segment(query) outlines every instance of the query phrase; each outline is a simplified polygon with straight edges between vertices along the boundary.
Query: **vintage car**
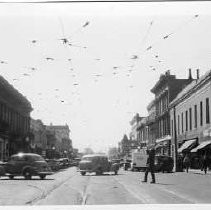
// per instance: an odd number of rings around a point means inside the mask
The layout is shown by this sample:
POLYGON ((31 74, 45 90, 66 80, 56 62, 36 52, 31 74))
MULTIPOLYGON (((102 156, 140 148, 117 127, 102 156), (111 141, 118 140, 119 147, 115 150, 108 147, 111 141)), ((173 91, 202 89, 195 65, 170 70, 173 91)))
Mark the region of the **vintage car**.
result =
POLYGON ((62 167, 59 159, 45 159, 45 160, 48 164, 49 168, 50 167, 52 171, 57 171, 61 169, 62 167))
POLYGON ((96 154, 90 154, 92 155, 87 155, 83 156, 81 161, 79 163, 79 170, 81 174, 81 175, 85 175, 88 171, 90 173, 95 172, 97 176, 98 175, 102 175, 105 172, 114 172, 115 175, 119 174, 118 173, 119 168, 119 164, 117 163, 113 163, 110 161, 109 161, 107 156, 106 155, 96 154))
POLYGON ((15 177, 13 176, 24 176, 26 180, 27 179, 31 179, 32 176, 38 176, 42 179, 45 179, 46 175, 51 175, 52 173, 51 169, 50 168, 47 163, 40 155, 32 153, 17 153, 19 154, 12 155, 9 160, 9 161, 4 164, 5 175, 12 179, 15 177))

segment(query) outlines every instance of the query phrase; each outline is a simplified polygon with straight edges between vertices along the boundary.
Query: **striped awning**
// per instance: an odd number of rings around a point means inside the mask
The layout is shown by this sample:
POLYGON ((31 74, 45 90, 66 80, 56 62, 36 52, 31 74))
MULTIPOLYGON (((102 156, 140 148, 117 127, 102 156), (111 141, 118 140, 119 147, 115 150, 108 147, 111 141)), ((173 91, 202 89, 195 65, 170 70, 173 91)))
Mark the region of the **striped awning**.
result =
POLYGON ((196 152, 201 149, 202 149, 211 144, 211 140, 207 141, 205 141, 200 144, 195 148, 190 151, 192 152, 196 152))
POLYGON ((196 139, 192 139, 192 140, 185 141, 182 145, 178 150, 179 153, 184 152, 182 151, 186 150, 191 147, 196 143, 196 139))

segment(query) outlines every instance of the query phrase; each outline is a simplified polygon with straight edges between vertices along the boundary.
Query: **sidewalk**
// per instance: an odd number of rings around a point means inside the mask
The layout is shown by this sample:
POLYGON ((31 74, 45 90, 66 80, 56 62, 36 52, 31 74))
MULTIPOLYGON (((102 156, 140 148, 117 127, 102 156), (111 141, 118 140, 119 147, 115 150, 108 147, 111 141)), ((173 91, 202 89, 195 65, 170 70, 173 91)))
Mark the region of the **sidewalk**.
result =
MULTIPOLYGON (((197 174, 202 174, 203 175, 204 174, 205 175, 204 171, 202 171, 199 169, 189 169, 189 173, 190 172, 197 174)), ((208 170, 206 175, 211 175, 211 170, 208 170)), ((185 172, 185 171, 184 170, 184 172, 185 172)))

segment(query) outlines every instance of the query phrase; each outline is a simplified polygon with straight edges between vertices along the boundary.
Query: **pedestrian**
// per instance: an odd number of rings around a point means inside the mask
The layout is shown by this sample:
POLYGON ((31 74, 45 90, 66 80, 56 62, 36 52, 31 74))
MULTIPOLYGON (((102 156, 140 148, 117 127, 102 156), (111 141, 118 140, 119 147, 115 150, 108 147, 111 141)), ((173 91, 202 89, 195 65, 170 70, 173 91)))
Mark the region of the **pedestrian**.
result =
POLYGON ((204 171, 205 175, 207 173, 208 163, 209 160, 208 159, 206 151, 205 151, 204 155, 202 157, 202 166, 201 170, 204 171))
POLYGON ((187 153, 184 158, 183 160, 183 164, 185 168, 187 173, 188 173, 188 172, 190 165, 190 158, 188 153, 187 153))
POLYGON ((154 174, 155 162, 154 164, 155 160, 155 150, 153 147, 152 149, 147 151, 148 156, 147 160, 145 173, 144 180, 141 182, 147 182, 148 173, 151 172, 152 181, 149 183, 155 183, 155 172, 154 174))

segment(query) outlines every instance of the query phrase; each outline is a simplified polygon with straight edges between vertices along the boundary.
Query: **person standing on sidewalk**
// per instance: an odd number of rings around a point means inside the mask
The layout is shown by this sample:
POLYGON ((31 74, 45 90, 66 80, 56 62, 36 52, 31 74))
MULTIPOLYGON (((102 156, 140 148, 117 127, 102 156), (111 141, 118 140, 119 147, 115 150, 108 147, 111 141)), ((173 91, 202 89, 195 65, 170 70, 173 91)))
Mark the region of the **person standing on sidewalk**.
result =
POLYGON ((148 155, 146 166, 146 169, 144 179, 142 182, 147 182, 148 173, 151 172, 151 175, 152 179, 151 183, 155 183, 155 172, 154 174, 155 162, 154 164, 155 160, 155 150, 153 147, 152 149, 147 151, 148 155))
POLYGON ((190 165, 190 157, 189 153, 187 153, 184 158, 183 160, 183 164, 185 168, 187 173, 188 173, 188 172, 190 165))
POLYGON ((204 155, 202 157, 202 169, 200 170, 204 171, 205 175, 207 173, 208 163, 209 162, 206 151, 205 151, 204 155))

